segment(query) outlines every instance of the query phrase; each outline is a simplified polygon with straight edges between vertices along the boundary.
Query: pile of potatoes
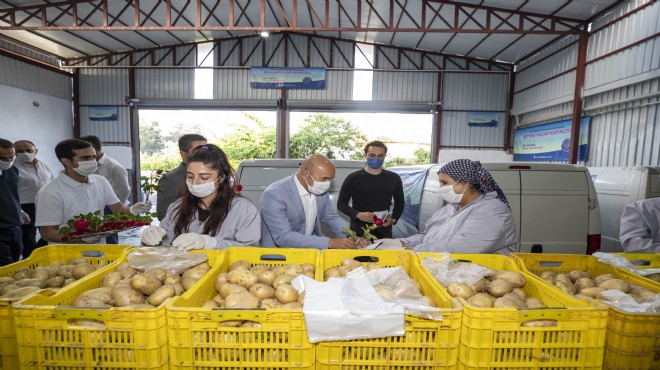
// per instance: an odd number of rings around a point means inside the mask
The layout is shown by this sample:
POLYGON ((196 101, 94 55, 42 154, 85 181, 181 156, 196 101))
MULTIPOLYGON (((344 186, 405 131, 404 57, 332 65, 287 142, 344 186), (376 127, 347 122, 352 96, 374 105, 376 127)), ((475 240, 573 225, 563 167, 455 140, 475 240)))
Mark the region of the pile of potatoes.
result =
POLYGON ((86 258, 81 257, 70 261, 65 264, 58 262, 54 262, 46 266, 31 268, 24 267, 19 269, 14 272, 12 277, 0 277, 0 298, 7 299, 18 299, 45 288, 56 290, 61 288, 96 271, 97 267, 89 263, 86 258))
POLYGON ((593 277, 589 272, 581 270, 574 270, 566 274, 549 271, 543 271, 539 276, 547 282, 559 288, 563 291, 574 296, 587 297, 593 298, 601 300, 605 300, 601 293, 606 290, 618 290, 629 295, 636 301, 640 303, 645 301, 646 299, 655 297, 657 293, 637 285, 618 278, 612 274, 603 274, 593 277))
POLYGON ((101 287, 83 292, 71 302, 70 306, 91 307, 118 307, 138 309, 151 309, 160 305, 167 299, 180 295, 189 289, 211 269, 210 265, 205 262, 185 270, 181 275, 171 274, 162 269, 154 268, 140 272, 125 263, 119 265, 114 272, 110 272, 104 276, 101 287))
MULTIPOLYGON (((266 309, 274 309, 301 310, 305 294, 300 294, 289 284, 293 279, 301 274, 314 279, 315 268, 313 264, 297 264, 293 263, 284 265, 272 266, 261 264, 252 266, 246 260, 239 260, 230 265, 227 272, 220 273, 215 281, 215 289, 217 293, 212 299, 205 302, 202 306, 206 308, 249 309, 261 308, 266 309)), ((243 324, 247 326, 258 325, 257 323, 232 321, 222 323, 221 326, 238 326, 243 324)))

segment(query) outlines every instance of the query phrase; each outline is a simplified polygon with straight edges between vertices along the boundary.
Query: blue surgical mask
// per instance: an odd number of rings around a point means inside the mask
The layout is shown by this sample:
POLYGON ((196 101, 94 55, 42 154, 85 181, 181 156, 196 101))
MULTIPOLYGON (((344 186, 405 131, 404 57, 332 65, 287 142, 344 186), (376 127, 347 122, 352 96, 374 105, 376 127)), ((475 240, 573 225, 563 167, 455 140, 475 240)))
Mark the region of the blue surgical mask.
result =
POLYGON ((368 167, 372 168, 373 169, 377 169, 381 168, 384 162, 384 159, 374 158, 367 158, 366 160, 368 167))

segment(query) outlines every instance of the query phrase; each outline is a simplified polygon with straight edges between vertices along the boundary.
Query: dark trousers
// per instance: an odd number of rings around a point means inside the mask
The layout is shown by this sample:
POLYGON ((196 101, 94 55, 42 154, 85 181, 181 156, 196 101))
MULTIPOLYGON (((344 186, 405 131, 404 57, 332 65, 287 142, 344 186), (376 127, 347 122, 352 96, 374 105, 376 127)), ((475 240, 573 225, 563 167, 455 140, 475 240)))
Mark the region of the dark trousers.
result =
POLYGON ((15 226, 17 227, 6 229, 0 229, 0 266, 4 266, 19 261, 22 249, 22 230, 20 226, 15 226))
MULTIPOLYGON (((118 244, 118 234, 114 234, 106 238, 106 244, 118 244)), ((106 206, 104 210, 104 215, 108 215, 114 213, 106 206)))
POLYGON ((21 226, 22 232, 22 242, 23 246, 22 255, 24 259, 29 257, 34 249, 37 247, 36 234, 35 220, 36 214, 35 203, 29 203, 25 204, 21 204, 21 209, 29 215, 30 219, 30 224, 24 224, 21 226))

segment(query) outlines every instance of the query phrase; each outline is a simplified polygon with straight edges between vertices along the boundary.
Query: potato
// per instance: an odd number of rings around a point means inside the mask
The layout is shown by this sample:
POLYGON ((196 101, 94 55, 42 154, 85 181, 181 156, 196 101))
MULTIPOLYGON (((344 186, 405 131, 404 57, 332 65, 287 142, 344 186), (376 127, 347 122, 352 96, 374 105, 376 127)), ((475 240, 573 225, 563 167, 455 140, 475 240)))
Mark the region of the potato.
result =
POLYGON ((162 286, 161 282, 153 276, 148 274, 136 274, 131 280, 130 284, 132 288, 146 295, 150 295, 162 286))
POLYGON ((180 275, 174 274, 173 275, 167 274, 164 280, 162 281, 163 285, 172 285, 181 284, 181 282, 182 280, 180 275))
POLYGON ((290 285, 286 284, 281 284, 276 288, 275 292, 275 296, 280 303, 284 304, 294 302, 298 300, 298 294, 295 288, 290 285))
POLYGON ((152 293, 147 300, 150 305, 158 306, 164 302, 168 298, 174 297, 175 293, 174 286, 170 285, 163 285, 152 293))
POLYGON ((660 282, 660 273, 654 273, 645 276, 646 278, 657 282, 660 282))
POLYGON ((112 307, 108 303, 100 299, 92 297, 80 295, 73 300, 70 305, 72 306, 85 307, 112 307))
MULTIPOLYGON (((219 323, 218 327, 239 327, 242 323, 242 321, 226 321, 219 323)), ((230 360, 234 358, 230 355, 230 360)), ((232 353, 231 351, 230 354, 232 353)))
POLYGON ((121 273, 114 271, 116 272, 111 272, 105 275, 104 277, 101 285, 104 287, 114 287, 119 281, 123 280, 123 275, 122 277, 121 273))
POLYGON ((291 302, 289 303, 284 304, 280 307, 277 307, 281 309, 292 310, 302 310, 303 307, 302 306, 299 302, 291 302))
POLYGON ((567 274, 557 274, 557 275, 555 278, 556 281, 562 281, 567 282, 572 284, 572 282, 570 279, 567 274))
POLYGON ((523 287, 526 282, 525 276, 523 274, 513 271, 503 270, 499 270, 493 275, 493 280, 500 279, 508 281, 513 287, 523 287))
POLYGON ((518 308, 527 308, 526 299, 523 299, 517 294, 512 291, 512 292, 507 294, 500 298, 506 298, 515 302, 518 308))
POLYGON ((210 264, 208 262, 204 262, 194 266, 192 267, 195 268, 204 269, 208 271, 209 270, 212 268, 210 264))
POLYGON ((182 286, 185 291, 189 290, 198 280, 188 277, 184 277, 186 278, 182 278, 181 283, 182 286))
POLYGON ((166 284, 168 285, 172 285, 174 288, 175 292, 175 296, 179 296, 183 294, 186 291, 182 285, 183 284, 177 283, 175 284, 166 284))
POLYGON ((351 270, 361 267, 363 265, 358 261, 354 260, 353 258, 347 258, 349 257, 342 259, 340 266, 346 266, 351 267, 351 270))
POLYGON ((258 278, 255 274, 248 270, 235 270, 228 273, 228 282, 232 284, 237 284, 242 286, 246 288, 250 287, 258 282, 258 278))
MULTIPOLYGON (((273 281, 272 287, 276 289, 281 285, 288 284, 293 280, 296 276, 288 274, 284 274, 279 276, 273 281)), ((285 303, 287 302, 282 302, 285 303)))
POLYGON ((145 302, 145 298, 142 293, 135 290, 130 286, 124 285, 112 287, 111 295, 114 302, 114 306, 119 307, 123 307, 138 304, 142 304, 145 302))
POLYGON ((74 278, 67 278, 69 279, 65 279, 64 284, 63 286, 67 286, 76 281, 75 280, 74 278))
POLYGON ((365 269, 367 272, 369 271, 381 269, 384 267, 382 266, 377 263, 373 262, 370 262, 365 265, 365 269))
POLYGON ((270 269, 271 268, 267 265, 263 264, 259 264, 251 267, 249 270, 250 271, 256 275, 258 276, 261 273, 265 271, 269 271, 270 269))
POLYGON ((229 295, 243 292, 247 292, 246 288, 237 284, 225 283, 220 288, 218 292, 225 300, 229 295))
POLYGON ((88 264, 89 264, 88 260, 84 257, 79 257, 81 258, 74 259, 69 261, 68 264, 71 265, 88 264))
POLYGON ((18 281, 19 280, 28 279, 32 278, 33 270, 24 267, 17 270, 13 273, 13 279, 18 281))
POLYGON ((258 283, 253 285, 249 288, 249 292, 256 296, 258 299, 262 300, 270 298, 273 298, 275 293, 275 289, 270 286, 265 285, 265 284, 258 283))
POLYGON ((467 285, 463 283, 451 283, 447 288, 448 293, 453 297, 467 299, 471 297, 474 293, 471 288, 467 285))
MULTIPOLYGON (((41 289, 37 287, 33 286, 28 286, 26 287, 15 287, 17 288, 10 290, 12 291, 5 291, 5 292, 2 297, 6 299, 16 299, 20 298, 25 297, 33 293, 40 291, 41 289)), ((5 287, 5 289, 9 287, 10 285, 5 287)))
POLYGON ((257 297, 246 291, 231 294, 225 298, 224 306, 228 309, 239 308, 259 308, 259 301, 257 297))
POLYGON ((61 262, 52 262, 52 263, 45 267, 48 271, 51 278, 52 277, 57 276, 57 272, 59 268, 59 267, 63 265, 61 262))
POLYGON ((261 328, 262 326, 262 324, 257 322, 251 321, 244 321, 240 326, 240 327, 253 328, 261 328))
POLYGON ((62 276, 56 276, 47 280, 46 283, 47 287, 55 288, 59 288, 64 286, 65 280, 62 276))
POLYGON ((182 280, 187 278, 191 278, 197 280, 201 279, 209 270, 199 267, 193 267, 183 272, 182 276, 182 280))
POLYGON ((217 294, 213 297, 213 301, 215 301, 218 307, 223 307, 224 305, 224 298, 218 294, 217 294))
POLYGON ((304 291, 300 293, 299 292, 297 302, 301 304, 301 306, 304 302, 305 293, 304 291))
POLYGON ((602 274, 593 279, 596 286, 600 286, 601 283, 607 280, 611 279, 615 279, 617 278, 615 275, 611 274, 602 274))
POLYGON ((315 267, 313 264, 307 263, 305 263, 301 265, 301 267, 303 271, 303 273, 310 273, 314 274, 315 272, 315 267))
POLYGON ((46 280, 36 279, 24 279, 16 281, 15 285, 21 287, 34 286, 32 287, 45 288, 47 285, 46 280))
POLYGON ((46 280, 48 280, 51 276, 49 270, 44 267, 37 267, 33 270, 32 277, 33 279, 46 280))
POLYGON ((324 281, 326 281, 334 277, 341 277, 338 267, 333 267, 324 271, 324 281))
POLYGON ((288 274, 296 276, 300 275, 304 272, 301 265, 299 264, 288 264, 284 266, 284 274, 288 274))
POLYGON ((2 287, 13 284, 16 280, 12 277, 0 277, 0 287, 2 287))
POLYGON ((260 308, 264 309, 273 308, 277 308, 281 306, 281 303, 276 299, 265 299, 261 301, 259 309, 260 308))
POLYGON ((495 297, 501 297, 508 293, 512 291, 514 287, 509 281, 501 279, 495 279, 489 284, 487 289, 488 293, 495 297))
POLYGON ((238 260, 229 266, 228 271, 230 272, 236 270, 249 270, 250 268, 250 263, 244 260, 238 260))
POLYGON ((162 284, 165 280, 168 274, 165 270, 158 268, 150 268, 152 269, 145 270, 144 273, 149 274, 153 276, 158 279, 161 283, 162 284))
POLYGON ((627 293, 629 292, 631 288, 629 283, 623 280, 619 279, 608 279, 598 284, 598 287, 602 288, 606 290, 614 289, 627 293))
POLYGON ((312 279, 315 279, 316 278, 315 273, 311 272, 304 272, 303 275, 308 277, 312 279))
POLYGON ((103 321, 92 319, 75 319, 72 325, 75 326, 82 326, 87 327, 91 329, 99 329, 103 330, 107 327, 103 321))
POLYGON ((583 289, 588 288, 595 287, 595 285, 594 281, 590 278, 578 278, 575 282, 575 288, 578 292, 582 290, 583 289))
POLYGON ((72 272, 72 277, 78 280, 96 271, 96 267, 89 264, 78 264, 73 267, 72 272))
POLYGON ((546 308, 547 306, 540 300, 534 297, 528 297, 525 302, 527 307, 530 308, 546 308))
POLYGON ((588 278, 590 279, 592 277, 590 273, 586 271, 578 270, 574 270, 569 272, 568 276, 570 280, 574 283, 579 279, 584 278, 588 278))
POLYGON ((527 299, 527 293, 521 288, 514 288, 512 291, 512 293, 516 294, 519 298, 523 300, 523 301, 527 299))
POLYGON ((526 322, 525 322, 520 326, 525 327, 553 327, 557 325, 557 321, 555 320, 534 320, 526 322))
POLYGON ((486 293, 476 293, 467 300, 467 304, 477 307, 484 308, 488 308, 492 307, 493 303, 495 300, 495 298, 486 293))
POLYGON ((507 297, 498 297, 493 303, 493 308, 524 308, 516 301, 507 297))
POLYGON ((344 276, 348 275, 354 268, 351 266, 347 265, 345 266, 340 266, 338 267, 339 275, 343 277, 344 276))
POLYGON ((549 271, 542 271, 540 275, 539 275, 542 279, 551 278, 554 280, 555 279, 557 274, 555 272, 549 271))
POLYGON ((275 273, 276 277, 281 275, 284 274, 284 266, 280 265, 279 266, 275 266, 270 270, 273 271, 275 273))
POLYGON ((131 267, 126 263, 122 263, 116 268, 116 272, 118 272, 126 279, 131 278, 137 274, 137 270, 131 267))
POLYGON ((473 292, 484 292, 486 289, 488 284, 486 279, 481 279, 470 287, 473 292))
POLYGON ((218 303, 213 300, 209 300, 209 301, 204 302, 201 307, 203 308, 207 308, 211 309, 213 308, 217 308, 219 307, 218 303))
POLYGON ((559 281, 559 280, 555 282, 555 286, 567 293, 573 295, 577 293, 575 286, 569 281, 559 281))

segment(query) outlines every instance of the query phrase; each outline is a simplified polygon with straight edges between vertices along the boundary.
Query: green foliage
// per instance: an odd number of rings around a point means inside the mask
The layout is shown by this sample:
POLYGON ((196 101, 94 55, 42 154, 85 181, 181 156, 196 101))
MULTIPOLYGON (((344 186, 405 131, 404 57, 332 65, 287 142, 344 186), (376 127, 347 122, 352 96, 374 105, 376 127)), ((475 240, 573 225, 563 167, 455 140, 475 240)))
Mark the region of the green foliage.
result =
POLYGON ((431 155, 430 150, 426 150, 425 148, 421 147, 417 149, 416 149, 413 154, 415 155, 417 162, 416 164, 426 164, 430 163, 430 159, 431 155))
POLYGON ((159 169, 152 172, 147 176, 140 176, 140 187, 146 195, 145 202, 149 200, 150 195, 162 189, 159 185, 159 181, 164 173, 163 169, 159 169))
POLYGON ((167 134, 164 138, 166 141, 174 143, 178 149, 178 141, 180 137, 186 134, 201 134, 201 128, 199 124, 194 123, 196 124, 176 123, 172 131, 167 134))
POLYGON ((420 147, 414 151, 415 158, 408 158, 394 157, 387 160, 384 164, 384 168, 399 166, 413 165, 424 164, 430 164, 430 150, 420 147))
POLYGON ((165 142, 160 129, 158 122, 154 122, 148 123, 141 121, 139 124, 140 152, 145 154, 152 155, 161 152, 165 147, 165 142))
POLYGON ((363 148, 367 141, 365 135, 355 126, 342 118, 334 117, 328 114, 322 113, 315 113, 305 118, 306 125, 303 126, 300 131, 290 136, 289 158, 304 158, 312 154, 318 153, 326 155, 329 159, 352 159, 359 160, 363 158, 363 148))
POLYGON ((178 166, 181 162, 181 158, 179 154, 166 154, 162 152, 159 152, 152 155, 145 154, 141 154, 140 158, 141 170, 157 171, 157 170, 161 169, 165 171, 168 171, 178 166))
POLYGON ((252 159, 276 158, 276 135, 274 127, 268 127, 255 117, 245 115, 257 124, 258 130, 251 128, 246 125, 230 125, 234 130, 234 132, 219 139, 218 145, 227 155, 232 166, 236 169, 241 160, 252 159))

